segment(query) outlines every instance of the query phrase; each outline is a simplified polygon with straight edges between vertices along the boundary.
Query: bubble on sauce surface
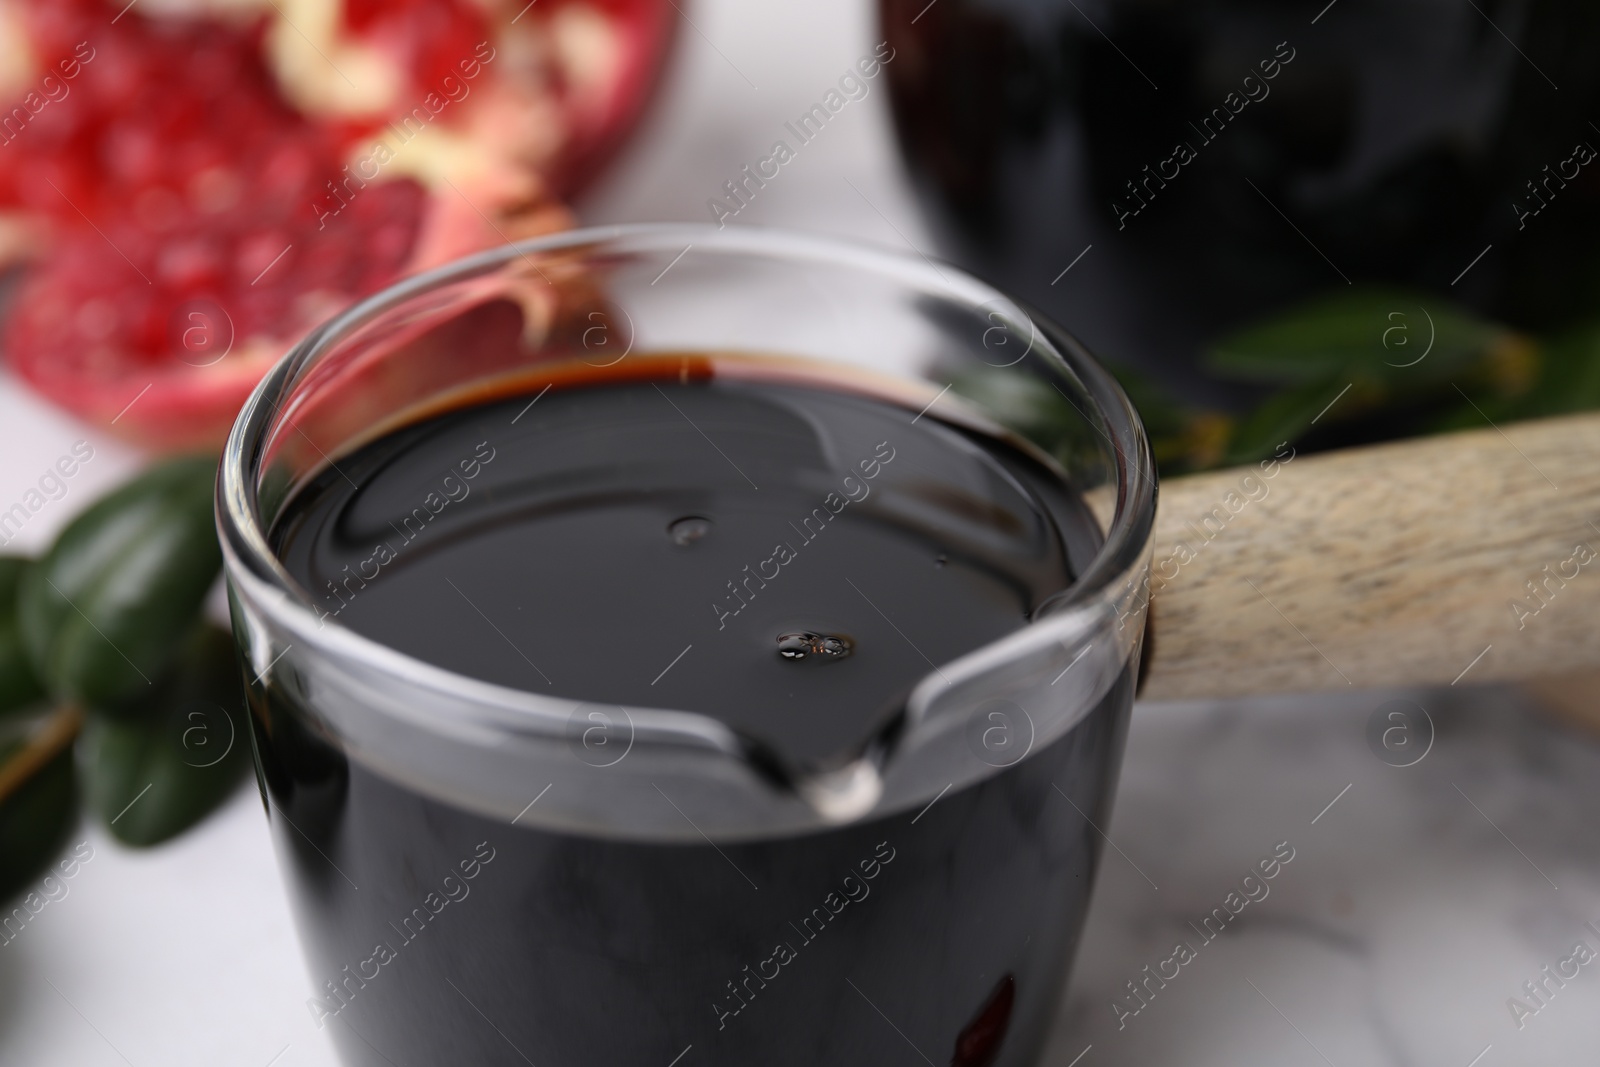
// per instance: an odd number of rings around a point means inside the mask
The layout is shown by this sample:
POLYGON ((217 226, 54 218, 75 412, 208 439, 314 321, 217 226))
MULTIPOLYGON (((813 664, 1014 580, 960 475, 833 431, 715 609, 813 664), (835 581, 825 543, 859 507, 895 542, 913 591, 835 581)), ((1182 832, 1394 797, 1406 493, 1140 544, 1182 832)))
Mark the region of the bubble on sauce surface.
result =
POLYGON ((670 523, 667 531, 673 542, 681 546, 688 546, 705 538, 711 531, 713 524, 710 519, 699 516, 685 516, 670 523))
POLYGON ((825 661, 845 659, 854 652, 854 641, 845 635, 820 634, 811 632, 790 632, 777 636, 779 655, 788 660, 800 660, 815 658, 825 661))

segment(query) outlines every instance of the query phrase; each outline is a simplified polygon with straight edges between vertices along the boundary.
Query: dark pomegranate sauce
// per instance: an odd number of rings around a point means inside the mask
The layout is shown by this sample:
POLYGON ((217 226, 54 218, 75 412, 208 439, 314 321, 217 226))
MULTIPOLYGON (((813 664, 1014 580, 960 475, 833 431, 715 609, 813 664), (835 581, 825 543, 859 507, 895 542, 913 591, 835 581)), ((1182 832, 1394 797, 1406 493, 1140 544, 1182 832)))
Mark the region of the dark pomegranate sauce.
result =
MULTIPOLYGON (((908 693, 937 667, 1012 632, 1092 558, 1100 537, 1086 510, 1052 466, 1023 446, 849 390, 763 381, 671 377, 515 394, 431 415, 340 458, 296 493, 273 526, 273 546, 324 618, 419 659, 474 678, 572 702, 696 712, 727 724, 765 755, 775 785, 845 765, 876 745, 892 752, 908 693)), ((1075 945, 1100 847, 1087 818, 1103 819, 1133 691, 1128 671, 1076 726, 1013 764, 899 812, 799 834, 663 840, 584 834, 543 820, 536 802, 514 820, 493 820, 409 787, 345 754, 298 698, 275 686, 254 716, 256 745, 316 989, 307 1007, 352 1064, 745 1065, 1028 1064, 1037 1055, 1075 945)), ((594 790, 616 780, 595 761, 594 790)))

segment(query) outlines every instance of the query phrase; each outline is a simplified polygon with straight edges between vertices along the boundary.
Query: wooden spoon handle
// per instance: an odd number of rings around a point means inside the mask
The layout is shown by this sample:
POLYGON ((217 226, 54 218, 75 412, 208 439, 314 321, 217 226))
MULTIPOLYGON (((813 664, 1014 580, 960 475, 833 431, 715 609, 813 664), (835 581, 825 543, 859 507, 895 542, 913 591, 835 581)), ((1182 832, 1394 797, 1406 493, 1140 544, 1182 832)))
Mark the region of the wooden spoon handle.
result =
POLYGON ((1161 700, 1381 686, 1471 683, 1567 673, 1600 665, 1600 415, 1585 414, 1310 456, 1281 447, 1282 461, 1163 482, 1151 564, 1152 624, 1143 698, 1161 700))

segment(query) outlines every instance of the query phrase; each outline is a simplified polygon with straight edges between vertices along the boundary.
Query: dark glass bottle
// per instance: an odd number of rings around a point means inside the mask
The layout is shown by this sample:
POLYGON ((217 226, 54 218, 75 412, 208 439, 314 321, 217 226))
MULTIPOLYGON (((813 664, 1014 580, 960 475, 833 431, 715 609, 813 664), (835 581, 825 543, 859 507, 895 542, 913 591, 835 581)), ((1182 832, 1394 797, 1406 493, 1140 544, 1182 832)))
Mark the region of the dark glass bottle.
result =
POLYGON ((1600 9, 1584 0, 1319 0, 1290 4, 1235 0, 880 0, 882 33, 896 50, 888 70, 898 143, 921 200, 948 255, 1057 316, 1106 357, 1150 365, 1185 365, 1216 335, 1301 298, 1365 283, 1397 284, 1440 294, 1519 327, 1552 328, 1590 315, 1600 289, 1600 9))

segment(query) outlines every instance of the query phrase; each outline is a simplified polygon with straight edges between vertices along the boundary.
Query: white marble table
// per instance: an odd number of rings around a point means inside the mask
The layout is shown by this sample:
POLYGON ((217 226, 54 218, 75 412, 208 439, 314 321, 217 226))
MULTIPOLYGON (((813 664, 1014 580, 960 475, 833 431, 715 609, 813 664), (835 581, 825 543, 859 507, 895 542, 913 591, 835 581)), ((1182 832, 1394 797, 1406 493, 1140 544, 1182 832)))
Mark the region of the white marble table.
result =
POLYGON ((1600 966, 1590 963, 1519 1028, 1506 1003, 1584 942, 1599 953, 1600 869, 1600 743, 1543 722, 1515 692, 1472 689, 1404 694, 1426 708, 1437 727, 1433 748, 1413 767, 1393 768, 1376 758, 1365 738, 1368 716, 1398 694, 1377 693, 1211 705, 1144 705, 1137 708, 1115 816, 1107 832, 1125 855, 1109 851, 1089 916, 1089 929, 1048 1063, 1064 1065, 1092 1043, 1081 1065, 1316 1064, 1449 1067, 1595 1063, 1600 1059, 1600 966), (1263 856, 1284 840, 1296 851, 1259 903, 1250 904, 1208 945, 1192 930, 1263 856), (1114 999, 1170 955, 1179 940, 1197 948, 1196 958, 1119 1029, 1114 999))
MULTIPOLYGON (((1103 872, 1088 919, 1087 937, 1047 1060, 1055 1067, 1330 1064, 1450 1067, 1596 1063, 1600 1058, 1600 966, 1586 966, 1519 1029, 1506 1004, 1583 940, 1599 951, 1600 848, 1600 742, 1550 726, 1507 690, 1412 694, 1438 725, 1434 747, 1414 767, 1388 767, 1367 747, 1366 720, 1392 693, 1137 708, 1103 872), (1295 857, 1212 943, 1191 929, 1280 841, 1295 857), (1115 1001, 1147 966, 1179 972, 1120 1027, 1115 1001), (1179 940, 1198 947, 1189 963, 1163 965, 1179 940)), ((0 1064, 33 1067, 336 1067, 336 1058, 303 1005, 308 990, 257 793, 248 786, 203 827, 155 851, 129 852, 87 823, 74 836, 94 853, 55 902, 0 952, 0 1064)), ((710 219, 705 201, 874 44, 870 4, 849 0, 781 4, 702 0, 689 6, 677 71, 626 161, 583 208, 588 221, 710 219)), ((771 181, 739 219, 929 248, 890 151, 881 84, 771 181)), ((0 507, 10 506, 75 439, 92 440, 98 455, 25 529, 19 546, 36 550, 75 509, 137 465, 138 456, 50 410, 0 374, 0 507)))

